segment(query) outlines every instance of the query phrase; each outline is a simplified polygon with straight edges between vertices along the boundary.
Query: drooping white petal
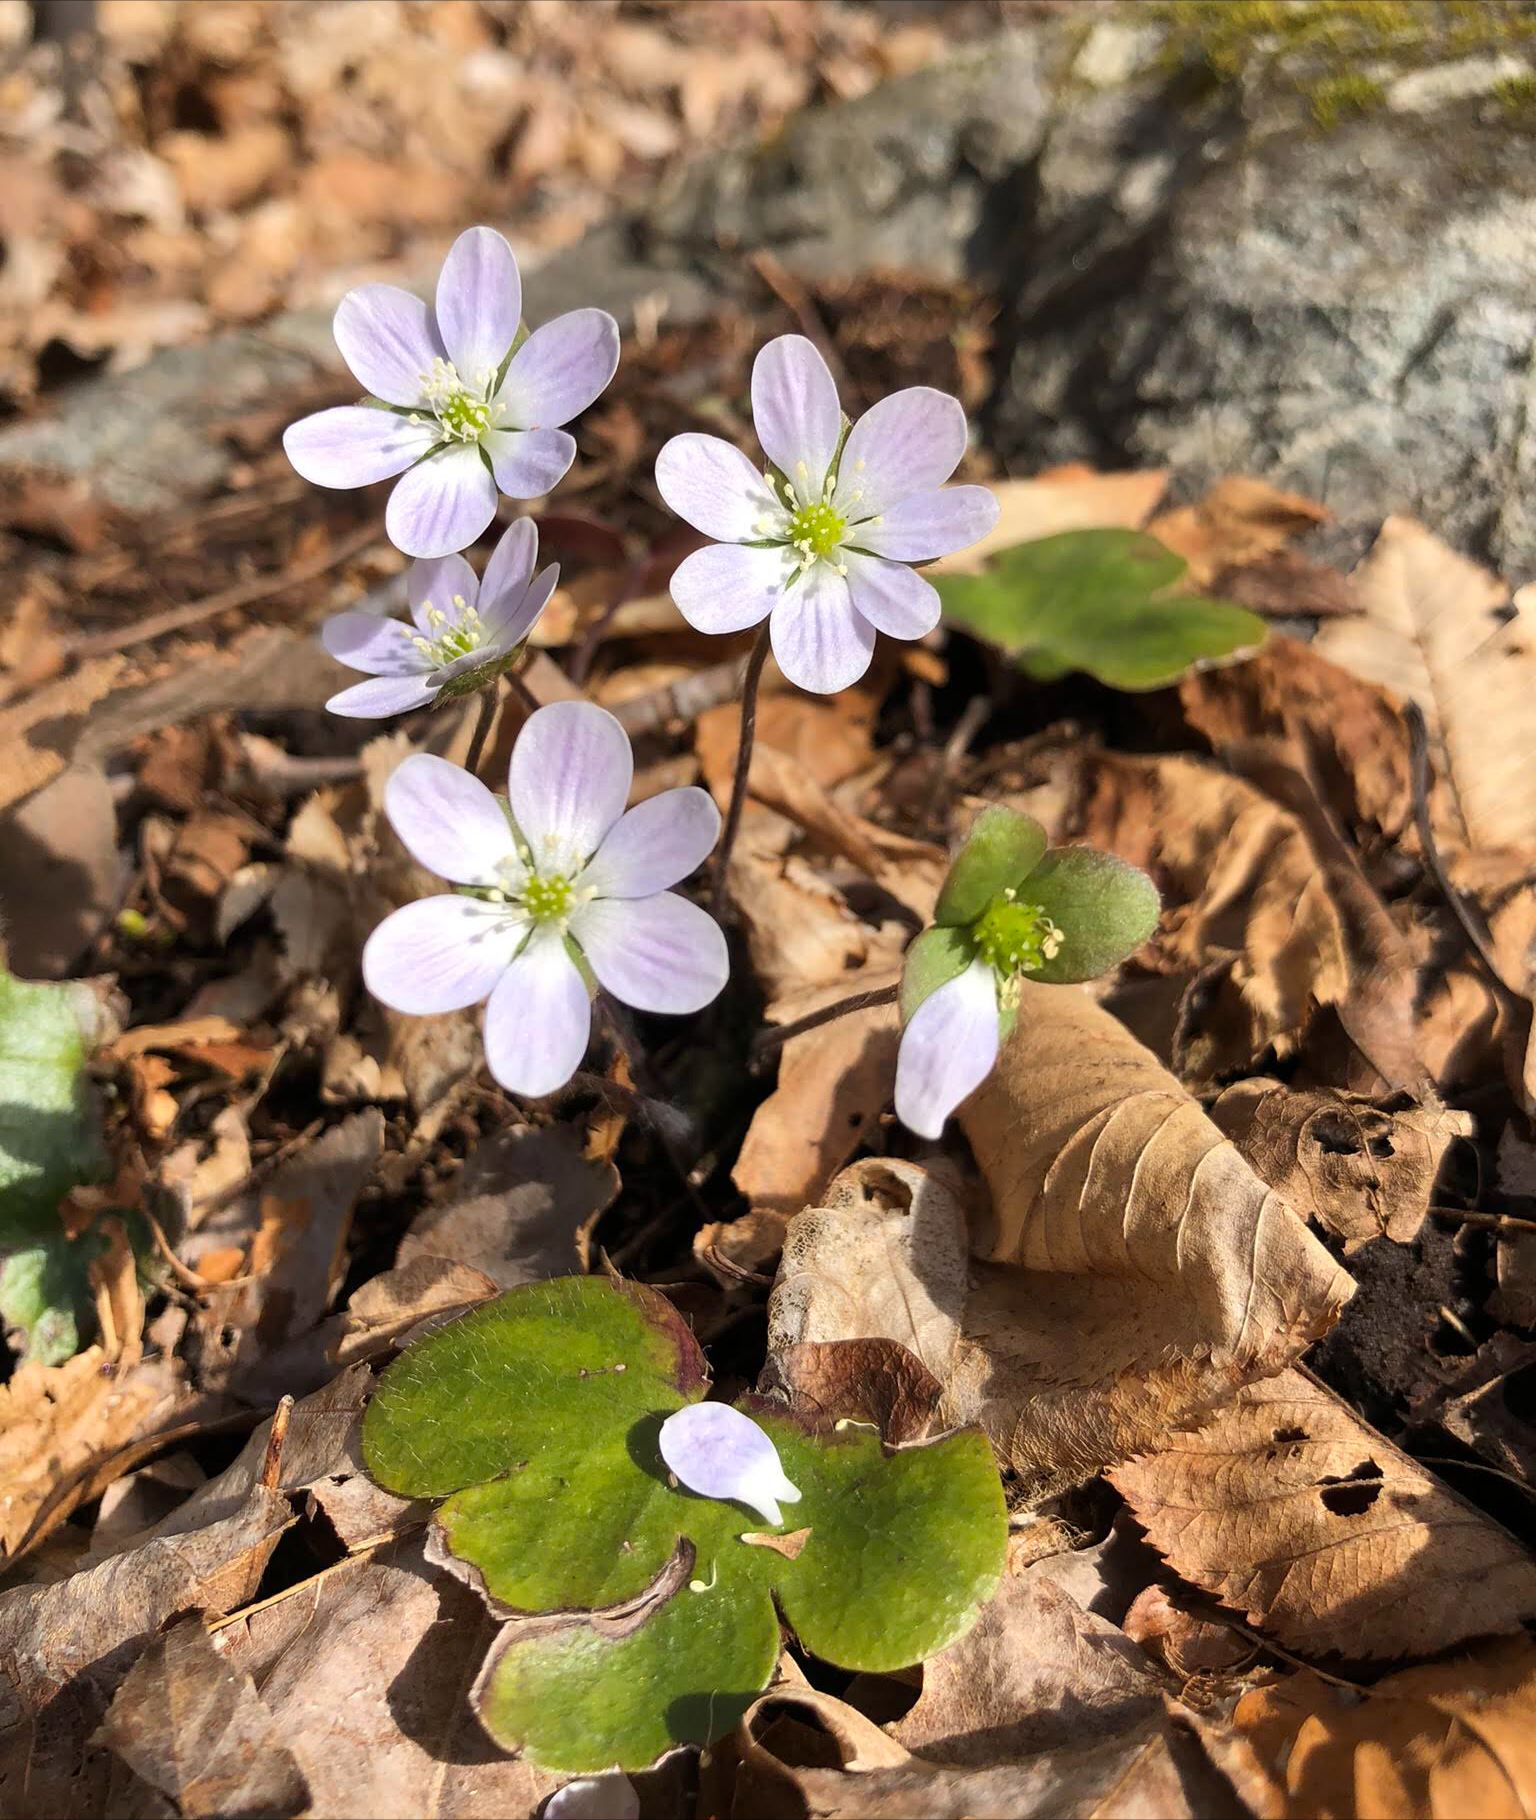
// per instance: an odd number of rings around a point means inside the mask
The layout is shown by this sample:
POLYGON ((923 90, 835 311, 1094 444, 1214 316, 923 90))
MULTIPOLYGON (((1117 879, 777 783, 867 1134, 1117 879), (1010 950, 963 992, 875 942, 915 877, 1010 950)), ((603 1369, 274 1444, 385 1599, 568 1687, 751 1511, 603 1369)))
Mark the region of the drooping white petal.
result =
POLYGON ((630 740, 614 716, 591 702, 565 701, 542 707, 529 717, 514 747, 509 772, 509 798, 513 816, 530 848, 536 870, 574 878, 623 812, 634 773, 630 740))
POLYGON ((333 319, 335 340, 350 370, 367 392, 397 407, 416 408, 423 402, 425 380, 435 360, 445 352, 427 303, 406 290, 388 284, 367 284, 345 294, 333 319))
POLYGON ((743 542, 771 535, 787 535, 788 518, 782 501, 775 498, 763 476, 740 450, 718 437, 692 432, 670 438, 658 455, 655 472, 658 489, 670 510, 707 536, 729 542, 743 542))
POLYGON ((767 1433, 745 1413, 721 1402, 701 1402, 685 1406, 668 1417, 659 1430, 659 1449, 664 1462, 684 1487, 707 1497, 744 1504, 776 1528, 784 1522, 780 1502, 798 1502, 802 1495, 785 1474, 774 1443, 767 1433))
POLYGON ((456 884, 494 886, 504 882, 503 866, 514 857, 514 839, 505 814, 491 791, 470 772, 442 758, 421 752, 408 757, 390 774, 382 794, 385 814, 398 837, 421 866, 456 884))
POLYGON ((339 489, 363 486, 398 475, 430 450, 436 437, 435 424, 414 422, 382 407, 357 405, 332 408, 310 415, 289 426, 283 436, 284 451, 295 470, 313 484, 339 489))
POLYGON ((930 387, 913 387, 894 393, 876 403, 853 426, 843 450, 834 497, 835 510, 853 520, 888 511, 900 499, 944 485, 966 451, 966 414, 956 398, 930 387))
POLYGON ((797 555, 783 545, 760 547, 730 543, 710 545, 689 555, 672 574, 670 585, 671 596, 686 621, 696 630, 711 634, 735 633, 758 624, 772 611, 796 569, 797 555))
POLYGON ((340 691, 328 699, 326 707, 329 712, 352 718, 385 718, 421 707, 435 699, 440 686, 431 675, 411 675, 374 676, 340 691))
POLYGON ((751 384, 754 426, 765 453, 793 485, 802 502, 820 498, 827 472, 840 439, 842 419, 835 382, 822 356, 813 343, 802 335, 783 335, 763 346, 754 363, 751 384))
POLYGON ((454 605, 455 597, 461 598, 467 607, 474 607, 478 600, 480 584, 469 564, 461 554, 455 553, 446 556, 414 561, 407 572, 407 596, 414 624, 424 633, 434 632, 427 618, 428 608, 435 608, 454 623, 460 616, 460 610, 454 605))
POLYGON ((669 891, 634 899, 599 899, 583 906, 571 917, 570 928, 599 982, 621 1002, 641 1011, 687 1016, 711 1002, 723 988, 729 973, 727 945, 719 927, 704 909, 669 891))
POLYGON ((941 611, 940 597, 933 585, 906 565, 849 550, 841 554, 847 569, 847 583, 854 608, 880 632, 899 639, 911 640, 923 637, 937 625, 941 611))
POLYGON ((900 1121, 917 1135, 936 1141, 948 1117, 993 1069, 999 1049, 999 1015, 995 976, 990 966, 978 956, 965 971, 936 989, 918 1008, 902 1033, 898 1054, 894 1104, 900 1121))
POLYGON ((847 584, 826 562, 818 562, 776 603, 769 623, 773 653, 785 677, 799 687, 816 693, 833 694, 857 681, 868 667, 875 645, 875 628, 854 609, 847 584))
POLYGON ((483 436, 482 443, 491 461, 497 486, 511 499, 535 499, 549 493, 569 470, 576 454, 576 442, 566 431, 558 429, 494 430, 483 436))
POLYGON ((521 316, 521 284, 516 259, 505 237, 489 227, 475 226, 458 235, 440 270, 435 296, 436 323, 444 346, 461 379, 483 396, 488 395, 492 382, 515 339, 521 316))
POLYGON ((497 603, 505 597, 521 592, 532 578, 538 559, 538 530, 532 518, 522 517, 515 520, 498 541, 486 564, 482 584, 486 618, 495 612, 497 603))
POLYGON ((510 1092, 535 1097, 553 1092, 564 1085, 580 1065, 590 1039, 591 1007, 586 987, 555 926, 547 925, 536 929, 527 946, 506 971, 492 993, 485 1016, 484 1041, 487 1062, 495 1078, 510 1092))
POLYGON ((393 544, 407 554, 425 559, 457 552, 475 541, 495 516, 497 488, 475 445, 461 443, 440 449, 405 473, 394 487, 386 507, 386 530, 393 544))
POLYGON ((669 889, 694 871, 707 857, 719 837, 721 817, 712 797, 701 788, 690 786, 666 790, 626 811, 605 837, 578 884, 595 889, 601 898, 638 898, 669 889))
POLYGON ((999 503, 990 489, 980 486, 953 486, 917 493, 893 503, 874 519, 849 524, 844 541, 860 549, 906 562, 927 561, 968 547, 986 535, 998 521, 999 503))
POLYGON ((395 677, 426 674, 432 667, 417 647, 414 633, 400 621, 358 611, 348 611, 330 617, 321 628, 321 644, 329 655, 352 668, 371 675, 395 677))
POLYGON ((370 936, 362 955, 362 972, 369 992, 397 1011, 420 1015, 440 1014, 465 1008, 487 997, 504 977, 528 925, 501 907, 455 894, 423 898, 391 913, 370 936))
POLYGON ((533 332, 514 355, 497 396, 509 427, 524 430, 559 428, 584 411, 609 384, 618 365, 620 339, 616 320, 602 309, 584 308, 559 316, 533 332))

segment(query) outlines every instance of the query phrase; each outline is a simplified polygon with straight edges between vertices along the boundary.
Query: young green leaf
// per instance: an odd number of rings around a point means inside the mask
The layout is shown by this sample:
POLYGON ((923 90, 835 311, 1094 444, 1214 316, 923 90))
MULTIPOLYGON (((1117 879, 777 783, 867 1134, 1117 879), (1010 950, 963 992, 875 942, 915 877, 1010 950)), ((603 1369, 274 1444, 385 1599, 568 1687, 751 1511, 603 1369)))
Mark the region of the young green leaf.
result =
POLYGON ((1042 858, 1048 844, 1044 829, 1033 818, 997 805, 981 810, 951 865, 940 892, 934 914, 935 924, 956 926, 973 924, 997 895, 1020 882, 1042 858))
POLYGON ((1028 976, 1037 982, 1067 984, 1088 980, 1110 971, 1150 937, 1160 912, 1159 892, 1145 873, 1115 856, 1087 847, 1051 849, 1025 882, 1019 895, 1040 906, 1060 934, 1060 947, 1028 976))
POLYGON ((900 998, 901 1015, 904 1022, 909 1020, 924 1001, 940 987, 963 972, 975 957, 975 945, 968 929, 933 926, 921 932, 910 945, 904 958, 900 998))
POLYGON ((88 989, 77 984, 21 981, 0 966, 0 1247, 8 1247, 27 1237, 51 1237, 59 1231, 56 1210, 68 1191, 103 1174, 106 1162, 97 1107, 84 1069, 99 1028, 100 1013, 88 989))

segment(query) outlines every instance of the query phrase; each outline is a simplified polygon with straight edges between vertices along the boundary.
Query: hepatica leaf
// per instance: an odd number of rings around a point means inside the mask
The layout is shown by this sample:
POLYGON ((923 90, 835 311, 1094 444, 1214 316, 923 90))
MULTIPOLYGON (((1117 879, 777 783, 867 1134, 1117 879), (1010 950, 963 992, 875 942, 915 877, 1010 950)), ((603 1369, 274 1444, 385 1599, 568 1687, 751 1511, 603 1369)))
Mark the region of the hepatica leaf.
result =
POLYGON ((1252 650, 1263 643, 1267 630, 1263 619, 1229 602, 1171 591, 1187 567, 1183 559, 1144 533, 1120 529, 1072 531, 1018 545, 1000 553, 984 575, 933 576, 947 619, 1007 651, 1027 673, 1045 682, 1079 669, 1122 691, 1148 690, 1172 683, 1194 664, 1252 650))
POLYGON ((420 1342, 386 1371, 363 1425, 364 1454, 371 1471, 390 1489, 414 1495, 452 1491, 436 1518, 440 1540, 493 1600, 516 1615, 562 1614, 564 1622, 508 1623, 483 1668, 474 1699, 496 1740, 549 1770, 640 1769, 680 1743, 707 1743, 728 1731, 768 1681, 778 1654, 780 1611, 808 1649, 848 1669, 886 1670, 924 1660, 966 1630, 1001 1575, 1006 1529, 1000 1483, 985 1439, 971 1431, 893 1454, 866 1430, 816 1434, 763 1404, 749 1406, 799 1493, 776 1529, 746 1505, 698 1496, 677 1483, 661 1458, 659 1434, 667 1415, 702 1398, 707 1388, 697 1348, 676 1311, 653 1291, 590 1277, 518 1287, 420 1342))

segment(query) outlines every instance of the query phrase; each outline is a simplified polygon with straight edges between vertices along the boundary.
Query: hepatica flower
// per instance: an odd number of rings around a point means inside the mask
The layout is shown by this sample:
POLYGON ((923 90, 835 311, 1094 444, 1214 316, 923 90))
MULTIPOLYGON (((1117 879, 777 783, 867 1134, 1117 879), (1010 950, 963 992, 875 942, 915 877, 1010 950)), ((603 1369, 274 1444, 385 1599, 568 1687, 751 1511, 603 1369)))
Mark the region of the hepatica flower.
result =
POLYGON ((798 1502, 802 1494, 785 1475, 775 1444, 766 1432, 744 1412, 720 1402, 700 1402, 685 1406, 667 1418, 659 1430, 659 1449, 665 1463, 682 1485, 706 1497, 744 1503, 776 1528, 784 1521, 779 1501, 798 1502))
POLYGON ((681 1014, 698 1011, 722 990, 728 971, 725 937, 705 911, 668 889, 700 865, 719 836, 719 815, 709 794, 693 786, 669 790, 625 811, 634 766, 628 737, 611 714, 588 702, 562 702, 538 709, 523 727, 511 758, 507 808, 471 773, 429 754, 412 755, 395 770, 385 787, 384 813, 417 862, 459 887, 397 909, 374 931, 363 952, 363 975, 369 990, 389 1007, 415 1015, 451 1012, 487 999, 483 1040, 491 1072, 511 1092, 540 1096, 564 1086, 583 1059, 590 1035, 592 981, 637 1010, 681 1014))
POLYGON ((1160 901, 1150 878, 1123 860, 1087 847, 1047 849, 1045 833, 1033 819, 999 807, 983 810, 953 862, 937 901, 934 925, 919 935, 907 952, 900 999, 904 1026, 898 1053, 894 1106, 901 1121, 918 1135, 937 1140, 949 1115, 989 1074, 1019 1014, 1024 979, 1053 984, 1077 984, 1111 970, 1145 941, 1156 925, 1160 901))
POLYGON ((372 397, 364 403, 325 410, 293 424, 283 436, 288 459, 304 478, 330 488, 357 487, 401 475, 389 498, 385 524, 392 542, 409 555, 428 559, 460 551, 481 535, 494 516, 499 491, 519 500, 544 495, 565 475, 575 455, 575 441, 562 427, 599 397, 616 371, 619 349, 618 324, 601 309, 580 309, 560 316, 519 341, 522 304, 520 275, 511 247, 495 230, 477 226, 458 236, 442 267, 432 306, 399 287, 371 283, 347 293, 337 310, 333 333, 349 369, 372 397))
POLYGON ((757 356, 752 375, 753 422, 769 465, 760 473, 736 447, 714 436, 692 433, 670 439, 657 458, 656 482, 669 508, 718 543, 688 557, 673 574, 671 593, 686 621, 705 633, 735 633, 769 619, 773 653, 786 678, 812 692, 833 693, 855 682, 869 666, 877 632, 910 641, 936 626, 941 609, 937 591, 908 565, 963 549, 990 530, 999 514, 996 500, 984 486, 944 487, 966 449, 966 417, 957 399, 929 387, 908 388, 878 402, 848 429, 829 369, 809 339, 790 335, 771 341, 757 356))
POLYGON ((462 555, 415 561, 406 575, 410 623, 351 610, 331 617, 322 629, 322 643, 331 656, 370 677, 339 692, 326 703, 331 712, 361 718, 384 717, 477 691, 512 666, 558 582, 559 568, 554 564, 535 577, 539 537, 531 519, 514 522, 495 548, 480 581, 462 555))

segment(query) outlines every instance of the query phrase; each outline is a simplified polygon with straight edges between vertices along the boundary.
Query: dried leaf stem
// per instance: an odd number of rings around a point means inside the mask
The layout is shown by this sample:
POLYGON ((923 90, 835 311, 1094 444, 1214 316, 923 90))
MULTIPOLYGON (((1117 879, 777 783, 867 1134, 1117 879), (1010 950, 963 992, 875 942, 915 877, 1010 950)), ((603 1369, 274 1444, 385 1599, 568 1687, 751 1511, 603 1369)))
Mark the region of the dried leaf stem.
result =
POLYGON ((471 776, 476 776, 483 752, 496 715, 499 693, 498 681, 494 679, 477 696, 478 714, 468 753, 465 760, 465 767, 471 776))
POLYGON ((765 1060, 768 1055, 795 1037, 849 1014, 898 1002, 900 985, 893 985, 848 996, 788 1024, 767 1029, 759 1033, 751 1045, 750 1064, 755 1067, 765 1060))
POLYGON ((729 863, 743 813, 755 736, 757 701, 762 674, 769 652, 770 627, 765 619, 748 660, 742 682, 740 731, 736 764, 731 796, 720 844, 717 850, 710 908, 717 922, 724 919, 729 863))

